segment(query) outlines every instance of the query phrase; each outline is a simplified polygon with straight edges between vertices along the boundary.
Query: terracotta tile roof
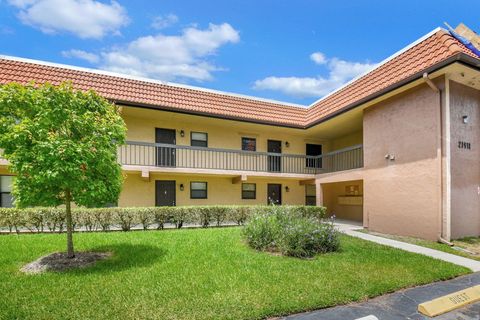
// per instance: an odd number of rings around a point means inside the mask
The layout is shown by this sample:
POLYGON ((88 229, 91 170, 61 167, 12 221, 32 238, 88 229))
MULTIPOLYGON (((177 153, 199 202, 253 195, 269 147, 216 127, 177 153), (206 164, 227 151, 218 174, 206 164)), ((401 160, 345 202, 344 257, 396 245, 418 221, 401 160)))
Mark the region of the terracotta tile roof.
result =
POLYGON ((306 124, 318 121, 359 101, 429 68, 459 53, 464 53, 473 57, 478 57, 444 30, 439 30, 430 36, 386 62, 342 88, 329 95, 315 103, 309 108, 306 120, 306 124))
POLYGON ((83 90, 93 89, 106 98, 121 103, 126 103, 176 111, 203 114, 232 119, 237 119, 297 127, 305 127, 329 116, 403 80, 460 53, 476 57, 472 52, 443 30, 438 30, 401 53, 386 61, 371 71, 308 107, 294 106, 290 104, 219 92, 211 90, 169 84, 158 81, 118 75, 111 73, 38 62, 21 59, 14 59, 0 56, 0 85, 12 82, 26 83, 33 81, 38 83, 49 82, 56 85, 65 80, 71 80, 75 88, 83 90))
POLYGON ((74 87, 81 90, 93 89, 105 98, 120 102, 145 105, 162 109, 167 109, 197 113, 204 113, 229 118, 253 120, 295 126, 303 123, 307 110, 303 107, 296 107, 280 102, 276 103, 260 99, 250 98, 229 94, 219 93, 207 90, 195 89, 187 87, 167 84, 158 81, 140 80, 130 77, 123 77, 106 72, 96 72, 85 69, 64 67, 52 64, 43 64, 18 60, 12 60, 0 57, 0 84, 15 82, 25 84, 31 81, 38 83, 50 82, 55 85, 67 80, 71 81, 74 87))

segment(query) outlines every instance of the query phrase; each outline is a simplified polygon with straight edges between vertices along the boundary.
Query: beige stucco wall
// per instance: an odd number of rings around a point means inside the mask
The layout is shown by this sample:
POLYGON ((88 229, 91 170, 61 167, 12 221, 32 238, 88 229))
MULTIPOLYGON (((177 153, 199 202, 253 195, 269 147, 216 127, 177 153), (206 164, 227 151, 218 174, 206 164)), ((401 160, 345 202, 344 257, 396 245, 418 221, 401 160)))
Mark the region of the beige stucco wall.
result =
POLYGON ((438 150, 440 126, 440 100, 438 94, 425 84, 385 101, 365 110, 363 130, 364 144, 364 224, 372 231, 413 236, 434 240, 438 238, 441 200, 440 188, 441 180, 438 150), (395 155, 395 161, 385 160, 385 154, 395 155))
POLYGON ((7 167, 5 166, 0 166, 0 175, 10 175, 13 173, 9 172, 9 171, 7 167))
POLYGON ((241 137, 247 137, 256 138, 257 142, 257 151, 267 152, 267 140, 278 140, 282 141, 282 153, 293 154, 300 154, 304 155, 306 151, 306 143, 316 143, 324 145, 324 152, 328 151, 330 146, 328 141, 319 137, 310 137, 306 135, 304 130, 234 121, 169 112, 137 108, 123 107, 122 115, 128 128, 127 135, 127 140, 146 142, 155 142, 155 128, 176 129, 176 145, 190 145, 190 132, 208 132, 208 147, 241 150, 241 137), (184 137, 180 137, 180 130, 184 130, 184 137), (285 146, 287 141, 289 142, 289 147, 285 146))
POLYGON ((480 91, 454 82, 450 80, 450 117, 451 139, 450 138, 451 156, 451 236, 453 239, 468 236, 476 236, 480 235, 480 91), (457 147, 460 140, 471 144, 470 150, 457 147), (463 123, 462 117, 465 115, 469 117, 467 125, 463 123))
POLYGON ((359 191, 358 197, 359 196, 363 195, 363 183, 360 179, 355 181, 348 181, 333 183, 328 183, 322 184, 323 198, 323 204, 327 209, 327 213, 330 215, 335 214, 336 218, 340 219, 351 220, 361 222, 363 221, 363 205, 345 205, 339 204, 338 197, 341 196, 345 196, 346 192, 345 188, 348 186, 357 186, 359 191))
POLYGON ((300 205, 305 203, 305 186, 299 184, 297 180, 280 179, 272 178, 268 179, 254 178, 249 178, 247 183, 256 183, 256 199, 241 199, 241 183, 232 184, 232 177, 199 176, 193 175, 183 175, 151 174, 150 181, 143 180, 138 173, 131 173, 126 175, 123 189, 119 199, 119 206, 155 206, 155 180, 175 180, 177 185, 176 192, 176 203, 178 206, 187 205, 238 204, 248 205, 259 204, 267 204, 267 183, 277 183, 282 184, 282 204, 296 204, 300 205), (208 199, 190 199, 190 181, 204 181, 208 183, 208 199), (184 191, 179 190, 180 184, 184 184, 184 191), (286 192, 286 186, 289 186, 289 192, 286 192))
POLYGON ((357 131, 342 137, 336 138, 332 140, 330 146, 332 151, 341 149, 360 144, 364 143, 363 142, 363 132, 361 131, 357 131))

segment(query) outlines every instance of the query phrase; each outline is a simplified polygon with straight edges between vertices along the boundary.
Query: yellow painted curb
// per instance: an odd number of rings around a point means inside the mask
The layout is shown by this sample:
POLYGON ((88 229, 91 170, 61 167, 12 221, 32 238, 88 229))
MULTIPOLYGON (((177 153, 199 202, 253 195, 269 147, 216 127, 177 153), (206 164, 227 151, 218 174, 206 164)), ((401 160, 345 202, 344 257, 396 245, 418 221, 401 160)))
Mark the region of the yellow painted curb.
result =
POLYGON ((427 316, 432 317, 445 313, 464 306, 474 302, 480 301, 480 285, 477 285, 442 297, 429 301, 422 303, 418 305, 418 311, 423 314, 427 316))

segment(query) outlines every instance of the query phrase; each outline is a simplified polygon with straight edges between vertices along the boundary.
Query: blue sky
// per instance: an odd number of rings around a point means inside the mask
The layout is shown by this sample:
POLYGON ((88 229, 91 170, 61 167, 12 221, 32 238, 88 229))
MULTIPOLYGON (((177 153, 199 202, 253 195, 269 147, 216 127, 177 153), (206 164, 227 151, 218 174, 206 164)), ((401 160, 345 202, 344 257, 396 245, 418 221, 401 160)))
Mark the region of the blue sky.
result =
POLYGON ((301 104, 309 104, 435 28, 446 21, 454 27, 461 21, 477 32, 480 28, 478 17, 480 2, 476 1, 322 1, 240 0, 218 1, 198 1, 164 0, 160 1, 48 0, 0 0, 0 54, 9 55, 114 71, 301 104))

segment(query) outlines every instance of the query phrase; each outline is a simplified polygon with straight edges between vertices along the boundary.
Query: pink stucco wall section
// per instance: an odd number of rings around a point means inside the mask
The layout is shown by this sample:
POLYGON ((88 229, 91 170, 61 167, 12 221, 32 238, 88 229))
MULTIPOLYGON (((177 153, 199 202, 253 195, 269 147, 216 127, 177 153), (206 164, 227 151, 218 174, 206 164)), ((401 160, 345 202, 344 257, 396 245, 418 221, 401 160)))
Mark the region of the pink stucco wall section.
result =
MULTIPOLYGON (((441 191, 441 179, 439 146, 441 142, 439 136, 441 123, 440 118, 441 111, 439 94, 424 84, 416 88, 394 97, 365 110, 363 127, 364 133, 364 223, 371 231, 420 237, 435 240, 439 235, 440 229, 441 191), (395 161, 384 159, 387 154, 394 155, 395 161)), ((442 85, 441 80, 438 85, 442 85)))
POLYGON ((451 149, 451 235, 453 239, 468 236, 478 236, 480 232, 480 113, 480 91, 452 81, 450 81, 450 117, 451 137, 450 141, 451 149), (470 143, 472 149, 460 148, 458 143, 462 141, 470 143), (468 123, 463 123, 462 116, 468 116, 468 123))

